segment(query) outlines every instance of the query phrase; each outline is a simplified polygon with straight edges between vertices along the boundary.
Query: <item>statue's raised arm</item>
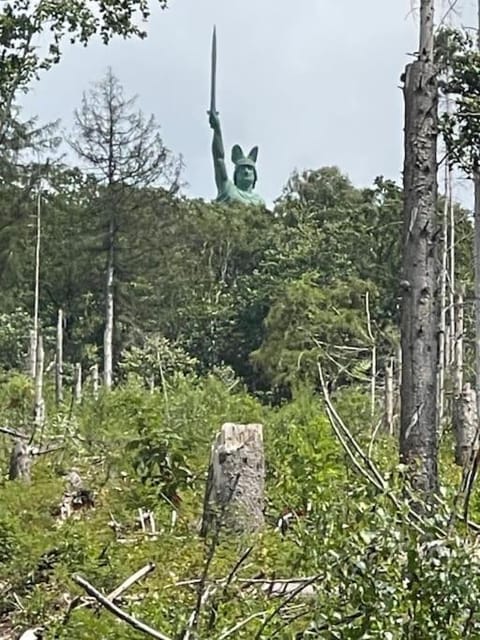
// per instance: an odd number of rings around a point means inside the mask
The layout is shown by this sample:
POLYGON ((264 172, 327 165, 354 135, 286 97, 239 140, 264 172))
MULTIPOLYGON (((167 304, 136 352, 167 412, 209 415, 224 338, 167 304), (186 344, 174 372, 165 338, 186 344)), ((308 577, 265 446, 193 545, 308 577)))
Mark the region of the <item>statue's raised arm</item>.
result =
POLYGON ((232 152, 232 160, 235 166, 233 181, 229 180, 225 162, 225 153, 220 122, 216 106, 216 70, 217 52, 216 31, 214 27, 212 41, 211 64, 211 84, 209 122, 213 131, 212 152, 217 190, 217 201, 227 203, 238 202, 251 205, 264 205, 264 200, 254 192, 257 176, 256 162, 259 148, 254 146, 247 156, 244 153, 239 145, 234 145, 232 152))
POLYGON ((217 112, 209 111, 209 122, 213 132, 212 149, 212 153, 217 190, 219 195, 223 192, 228 181, 228 176, 225 161, 225 154, 223 141, 220 122, 217 112))

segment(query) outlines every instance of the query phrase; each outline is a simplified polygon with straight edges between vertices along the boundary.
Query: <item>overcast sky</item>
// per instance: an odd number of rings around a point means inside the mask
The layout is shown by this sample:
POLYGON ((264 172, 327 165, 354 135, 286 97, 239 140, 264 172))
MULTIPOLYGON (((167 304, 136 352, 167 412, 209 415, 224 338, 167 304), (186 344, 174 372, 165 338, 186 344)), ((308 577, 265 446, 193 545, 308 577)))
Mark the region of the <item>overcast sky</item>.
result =
MULTIPOLYGON (((153 113, 161 125, 166 144, 173 152, 183 155, 188 194, 209 199, 215 196, 210 150, 210 132, 206 112, 209 102, 210 48, 212 24, 217 24, 218 40, 217 103, 228 153, 234 143, 239 143, 247 150, 256 143, 260 146, 258 190, 269 203, 279 196, 292 170, 312 169, 337 164, 359 186, 369 185, 377 174, 399 180, 402 163, 403 104, 399 78, 417 43, 417 22, 410 13, 411 0, 225 0, 171 0, 168 11, 155 11, 148 26, 149 37, 143 41, 114 41, 107 47, 93 41, 88 47, 69 47, 58 67, 44 74, 24 101, 27 115, 38 115, 43 122, 60 118, 67 129, 71 125, 73 110, 80 105, 82 93, 111 66, 123 85, 127 95, 138 94, 138 106, 147 114, 153 113)), ((468 21, 473 0, 463 0, 464 19, 468 21)))

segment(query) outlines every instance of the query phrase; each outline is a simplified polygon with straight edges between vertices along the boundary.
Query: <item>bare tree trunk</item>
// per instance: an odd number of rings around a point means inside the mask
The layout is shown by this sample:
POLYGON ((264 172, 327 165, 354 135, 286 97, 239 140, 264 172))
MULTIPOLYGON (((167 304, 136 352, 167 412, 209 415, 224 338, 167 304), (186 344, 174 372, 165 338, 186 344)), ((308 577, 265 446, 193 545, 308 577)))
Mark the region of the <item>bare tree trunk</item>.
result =
POLYGON ((403 366, 402 359, 402 352, 401 343, 397 345, 396 362, 396 379, 395 398, 394 402, 395 410, 394 410, 396 415, 400 415, 401 396, 402 380, 402 370, 403 366))
POLYGON ((401 461, 409 466, 409 481, 414 489, 427 495, 436 490, 438 485, 437 452, 436 382, 438 351, 437 342, 438 321, 436 200, 437 196, 436 174, 437 114, 437 92, 436 69, 433 63, 433 38, 434 0, 422 0, 420 9, 421 21, 419 59, 406 67, 404 88, 405 104, 404 216, 403 287, 401 334, 403 367, 402 372, 400 452, 401 461))
POLYGON ((449 201, 450 223, 449 225, 450 229, 448 250, 449 254, 449 296, 450 318, 450 336, 451 336, 449 353, 450 353, 449 361, 450 365, 454 365, 455 355, 455 292, 456 288, 455 273, 455 208, 453 198, 453 188, 452 184, 453 180, 452 169, 448 163, 448 195, 449 201))
POLYGON ((438 348, 437 391, 437 432, 440 436, 442 430, 444 414, 445 392, 445 376, 446 364, 449 357, 449 345, 453 337, 447 334, 447 311, 446 307, 448 256, 448 234, 449 218, 448 214, 449 208, 448 187, 449 189, 448 176, 448 162, 445 165, 445 179, 444 184, 445 192, 445 196, 442 221, 441 265, 440 282, 440 320, 439 325, 438 348))
POLYGON ((35 379, 34 411, 34 422, 37 427, 39 427, 43 425, 45 418, 45 407, 43 395, 44 358, 43 339, 41 334, 39 334, 37 341, 36 372, 35 379))
POLYGON ((55 373, 55 389, 56 403, 59 404, 63 401, 63 311, 60 307, 58 311, 57 323, 56 344, 55 373))
POLYGON ((370 395, 371 399, 371 415, 372 421, 375 416, 376 400, 376 386, 377 364, 376 344, 372 329, 369 299, 369 294, 367 290, 366 297, 366 305, 367 327, 367 331, 372 345, 371 356, 371 391, 370 395))
POLYGON ((25 482, 30 482, 30 478, 32 459, 31 451, 29 445, 26 443, 21 441, 17 441, 14 446, 10 457, 9 476, 9 480, 21 480, 25 482))
POLYGON ((110 223, 109 234, 109 246, 106 281, 106 309, 104 339, 104 385, 106 389, 111 389, 113 376, 113 345, 114 323, 114 230, 114 223, 112 218, 110 223))
POLYGON ((475 385, 476 399, 477 415, 480 415, 480 171, 476 170, 474 177, 474 220, 475 224, 474 243, 475 277, 475 283, 474 287, 475 293, 475 385))
POLYGON ((474 441, 477 422, 476 400, 475 393, 470 384, 466 384, 458 398, 457 397, 454 404, 453 421, 454 431, 456 443, 455 450, 455 463, 464 467, 468 465, 470 460, 472 446, 474 441))
POLYGON ((454 397, 456 398, 461 395, 463 386, 463 346, 464 324, 464 311, 463 286, 462 289, 457 296, 455 307, 455 350, 454 373, 453 377, 454 397))
POLYGON ((81 363, 75 363, 74 388, 74 399, 76 403, 80 403, 82 398, 82 370, 81 363))
POLYGON ((91 370, 92 380, 92 388, 93 396, 96 400, 98 398, 99 384, 99 372, 98 365, 96 364, 94 365, 93 365, 91 370))
POLYGON ((36 337, 35 332, 32 328, 29 333, 29 341, 27 358, 26 362, 26 366, 28 373, 33 380, 35 378, 36 358, 36 337))
POLYGON ((389 357, 385 369, 385 407, 384 422, 386 431, 391 435, 393 435, 394 429, 394 359, 389 357))
POLYGON ((33 379, 35 379, 37 370, 36 361, 38 350, 37 344, 39 339, 39 302, 40 280, 40 260, 41 238, 41 187, 39 187, 37 198, 36 236, 35 257, 35 269, 34 292, 34 306, 33 329, 31 348, 32 357, 30 362, 31 368, 30 372, 33 379))

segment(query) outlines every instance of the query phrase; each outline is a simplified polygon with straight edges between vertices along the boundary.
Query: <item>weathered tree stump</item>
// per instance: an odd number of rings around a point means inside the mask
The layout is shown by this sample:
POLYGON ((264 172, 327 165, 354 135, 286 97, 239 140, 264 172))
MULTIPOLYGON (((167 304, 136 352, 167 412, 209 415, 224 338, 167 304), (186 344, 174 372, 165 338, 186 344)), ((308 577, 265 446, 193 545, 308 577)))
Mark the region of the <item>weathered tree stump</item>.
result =
POLYGON ((469 383, 466 383, 460 396, 455 397, 454 401, 453 422, 456 446, 455 447, 455 463, 461 466, 465 466, 469 462, 477 424, 476 395, 474 390, 469 383))
POLYGON ((263 439, 263 428, 261 424, 247 424, 225 423, 218 434, 212 449, 205 495, 201 532, 202 537, 213 531, 218 531, 221 526, 233 533, 246 533, 254 531, 262 527, 264 523, 264 493, 265 471, 263 439))
POLYGON ((27 443, 17 440, 12 450, 10 458, 9 476, 9 480, 21 480, 25 482, 30 482, 30 478, 32 461, 32 452, 31 448, 27 443))

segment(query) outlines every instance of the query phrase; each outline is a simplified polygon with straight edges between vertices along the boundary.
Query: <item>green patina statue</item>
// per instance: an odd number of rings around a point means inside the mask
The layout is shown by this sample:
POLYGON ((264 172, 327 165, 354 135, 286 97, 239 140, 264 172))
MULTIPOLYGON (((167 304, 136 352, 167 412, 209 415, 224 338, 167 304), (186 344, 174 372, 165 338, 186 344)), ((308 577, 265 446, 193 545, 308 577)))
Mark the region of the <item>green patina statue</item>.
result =
POLYGON ((258 153, 258 147, 254 146, 246 157, 240 145, 233 145, 231 158, 235 166, 233 180, 229 180, 225 160, 225 154, 220 122, 216 106, 216 31, 214 27, 212 43, 211 78, 211 95, 209 115, 209 122, 213 132, 212 152, 214 164, 215 178, 217 189, 217 202, 230 203, 240 203, 259 206, 265 205, 263 200, 254 190, 257 180, 256 160, 258 153))

